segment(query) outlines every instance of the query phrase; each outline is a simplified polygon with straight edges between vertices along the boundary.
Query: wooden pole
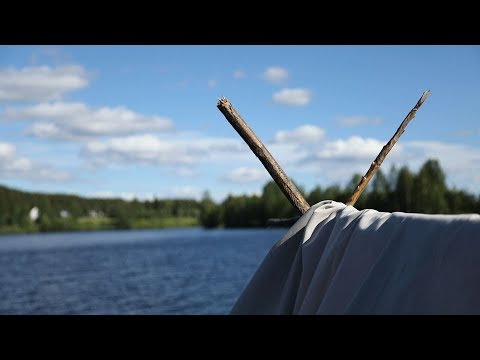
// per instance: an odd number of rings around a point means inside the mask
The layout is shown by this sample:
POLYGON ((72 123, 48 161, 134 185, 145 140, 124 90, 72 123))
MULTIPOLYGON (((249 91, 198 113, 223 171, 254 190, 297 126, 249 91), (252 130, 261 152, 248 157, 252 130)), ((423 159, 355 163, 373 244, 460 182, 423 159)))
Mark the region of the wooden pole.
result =
POLYGON ((430 94, 430 90, 426 90, 422 95, 412 110, 408 114, 402 122, 397 130, 393 136, 389 141, 382 149, 376 158, 372 163, 366 174, 361 179, 355 190, 347 201, 345 205, 354 205, 364 190, 368 183, 377 171, 387 155, 396 143, 400 137, 404 132, 406 127, 410 121, 414 118, 418 109, 419 109, 430 94))
POLYGON ((308 203, 300 193, 292 181, 288 178, 283 170, 273 157, 265 146, 241 117, 237 111, 233 107, 231 103, 224 97, 218 101, 217 107, 222 113, 247 144, 263 165, 284 194, 294 207, 303 215, 310 207, 308 203))

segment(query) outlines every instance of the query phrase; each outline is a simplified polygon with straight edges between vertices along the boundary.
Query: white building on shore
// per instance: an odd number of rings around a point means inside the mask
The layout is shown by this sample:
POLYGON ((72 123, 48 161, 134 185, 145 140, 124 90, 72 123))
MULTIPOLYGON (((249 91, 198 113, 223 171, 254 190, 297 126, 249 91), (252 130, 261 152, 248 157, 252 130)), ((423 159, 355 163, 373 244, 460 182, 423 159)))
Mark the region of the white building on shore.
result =
POLYGON ((40 211, 38 207, 36 206, 34 206, 29 212, 29 218, 31 222, 36 222, 40 215, 40 211))

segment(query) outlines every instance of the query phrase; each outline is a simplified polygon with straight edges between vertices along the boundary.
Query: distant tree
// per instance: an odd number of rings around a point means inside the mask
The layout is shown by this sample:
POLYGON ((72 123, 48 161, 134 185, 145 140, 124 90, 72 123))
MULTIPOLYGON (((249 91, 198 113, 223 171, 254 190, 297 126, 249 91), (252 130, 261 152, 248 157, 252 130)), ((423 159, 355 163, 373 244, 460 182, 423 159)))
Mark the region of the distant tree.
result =
POLYGON ((243 227, 248 226, 245 216, 245 196, 237 196, 229 195, 222 204, 223 210, 223 222, 226 227, 243 227))
POLYGON ((354 173, 356 174, 353 174, 350 180, 350 181, 347 182, 345 190, 350 193, 354 191, 358 185, 362 177, 362 175, 358 173, 354 173))
POLYGON ((393 198, 395 211, 408 212, 414 211, 413 190, 414 192, 414 176, 406 166, 404 166, 399 170, 397 178, 396 186, 394 190, 394 194, 393 198))
POLYGON ((331 200, 344 202, 347 200, 345 195, 343 194, 347 193, 341 189, 339 185, 331 185, 326 188, 324 192, 324 199, 322 200, 331 200))
POLYGON ((387 178, 384 174, 380 168, 375 175, 372 181, 372 190, 369 197, 369 203, 370 207, 379 211, 386 211, 390 210, 391 206, 388 206, 391 204, 390 197, 390 188, 389 183, 387 178))
POLYGON ((119 206, 119 207, 114 208, 111 214, 112 220, 112 224, 115 229, 130 229, 132 226, 131 218, 125 208, 123 208, 119 206))
POLYGON ((448 206, 446 197, 447 187, 445 181, 445 175, 437 160, 427 160, 415 177, 413 191, 415 195, 413 199, 415 211, 425 213, 448 213, 448 206))
POLYGON ((218 227, 221 223, 221 207, 212 200, 210 195, 208 191, 204 191, 200 205, 200 222, 203 226, 207 228, 211 228, 218 227))
POLYGON ((390 191, 393 192, 396 186, 398 178, 399 172, 399 168, 398 170, 394 163, 390 168, 387 178, 390 191))
POLYGON ((45 232, 52 231, 53 229, 52 222, 48 214, 42 213, 41 214, 37 221, 38 226, 40 231, 45 232))
MULTIPOLYGON (((130 228, 133 220, 160 217, 196 217, 204 227, 214 227, 223 225, 227 227, 256 226, 264 226, 268 218, 288 218, 298 215, 298 211, 290 203, 275 183, 271 181, 264 185, 261 196, 230 196, 219 204, 214 202, 206 192, 200 202, 193 199, 155 199, 151 201, 141 201, 137 200, 130 202, 120 199, 98 199, 84 198, 74 195, 50 194, 23 192, 0 185, 0 231, 14 227, 31 228, 32 224, 28 219, 28 212, 36 205, 40 210, 37 227, 43 231, 75 229, 78 224, 75 218, 87 216, 91 210, 112 218, 113 225, 120 229, 130 228), (65 220, 60 217, 60 211, 68 211, 72 216, 65 220)), ((427 160, 415 175, 405 166, 397 170, 393 165, 387 177, 381 170, 377 173, 355 204, 356 209, 372 208, 377 210, 432 213, 480 213, 480 196, 455 188, 449 189, 446 183, 445 175, 437 160, 427 160)), ((296 186, 312 206, 322 200, 332 200, 345 202, 359 182, 361 175, 356 173, 344 187, 334 184, 327 187, 316 186, 306 196, 301 186, 296 186)))
POLYGON ((294 216, 298 214, 297 211, 285 196, 278 186, 274 181, 269 181, 263 188, 262 194, 263 210, 266 218, 286 218, 294 216))
POLYGON ((477 200, 474 195, 470 194, 463 190, 452 189, 446 191, 446 196, 448 207, 450 213, 473 213, 478 212, 477 205, 477 200))
POLYGON ((223 210, 223 222, 226 227, 261 227, 265 226, 265 218, 262 198, 258 196, 235 196, 229 195, 222 204, 223 210))
POLYGON ((311 205, 313 205, 323 200, 324 200, 324 193, 321 187, 319 186, 315 186, 308 195, 307 198, 308 203, 311 205))

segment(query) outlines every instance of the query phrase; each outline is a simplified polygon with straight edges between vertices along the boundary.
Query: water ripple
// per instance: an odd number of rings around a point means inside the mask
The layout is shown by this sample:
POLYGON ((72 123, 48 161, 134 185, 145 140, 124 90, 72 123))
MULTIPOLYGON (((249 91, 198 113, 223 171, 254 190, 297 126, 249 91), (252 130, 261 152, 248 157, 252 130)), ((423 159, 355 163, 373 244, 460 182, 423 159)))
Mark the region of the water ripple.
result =
POLYGON ((210 230, 186 229, 113 231, 0 236, 0 314, 227 314, 262 260, 274 243, 282 237, 286 230, 279 229, 210 230))

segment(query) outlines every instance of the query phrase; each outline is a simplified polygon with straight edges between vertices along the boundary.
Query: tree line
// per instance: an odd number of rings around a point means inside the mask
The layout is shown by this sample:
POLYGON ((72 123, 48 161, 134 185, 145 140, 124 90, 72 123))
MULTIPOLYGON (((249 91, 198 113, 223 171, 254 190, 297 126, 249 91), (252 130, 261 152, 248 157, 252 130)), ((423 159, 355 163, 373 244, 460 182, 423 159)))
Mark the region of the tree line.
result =
POLYGON ((128 229, 134 227, 136 223, 142 224, 146 227, 154 227, 159 224, 158 219, 175 220, 167 222, 173 225, 186 223, 193 224, 198 224, 198 220, 201 211, 199 202, 192 199, 155 199, 151 201, 140 201, 135 199, 131 201, 120 199, 86 198, 74 195, 33 193, 20 191, 0 185, 0 231, 10 229, 34 231, 81 230, 92 229, 128 229), (39 217, 33 220, 29 217, 30 210, 36 206, 39 210, 39 217), (187 222, 180 220, 191 219, 187 222))
MULTIPOLYGON (((20 231, 49 231, 116 228, 182 226, 201 225, 208 228, 221 227, 264 227, 269 218, 288 218, 298 215, 297 211, 289 202, 274 182, 271 181, 265 184, 260 195, 229 196, 223 201, 219 203, 214 202, 207 192, 200 201, 192 199, 156 199, 149 201, 89 198, 72 195, 31 193, 0 186, 0 233, 13 229, 20 231), (39 208, 39 217, 33 221, 28 215, 33 207, 39 208)), ((462 190, 447 187, 444 172, 437 160, 427 160, 415 174, 407 167, 392 167, 388 173, 379 170, 355 205, 358 210, 368 208, 390 212, 399 211, 406 212, 455 214, 456 213, 480 213, 480 197, 462 190)), ((349 182, 343 187, 337 184, 325 187, 317 186, 308 193, 301 186, 297 186, 310 205, 326 200, 345 202, 359 182, 361 174, 354 174, 349 182)))
MULTIPOLYGON (((396 211, 435 214, 480 213, 480 197, 462 190, 448 187, 446 183, 445 174, 438 161, 430 159, 426 161, 416 174, 405 166, 398 169, 394 166, 386 173, 379 169, 372 180, 354 206, 360 210, 369 208, 381 211, 392 212, 396 211)), ((297 211, 289 202, 274 182, 270 181, 263 188, 261 195, 257 196, 230 196, 220 204, 216 204, 207 197, 203 199, 202 204, 201 223, 206 227, 224 226, 229 227, 241 227, 264 226, 269 218, 288 218, 298 215, 297 211)), ((317 186, 308 193, 296 184, 302 194, 307 200, 311 206, 323 200, 332 200, 346 202, 359 182, 362 175, 354 174, 351 179, 344 187, 333 185, 326 187, 317 186)))

